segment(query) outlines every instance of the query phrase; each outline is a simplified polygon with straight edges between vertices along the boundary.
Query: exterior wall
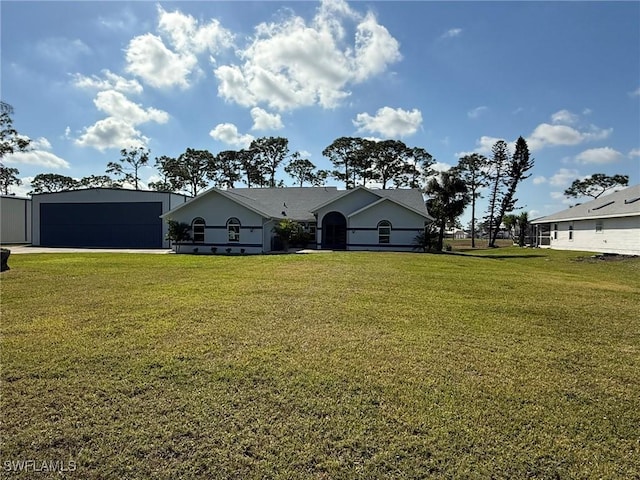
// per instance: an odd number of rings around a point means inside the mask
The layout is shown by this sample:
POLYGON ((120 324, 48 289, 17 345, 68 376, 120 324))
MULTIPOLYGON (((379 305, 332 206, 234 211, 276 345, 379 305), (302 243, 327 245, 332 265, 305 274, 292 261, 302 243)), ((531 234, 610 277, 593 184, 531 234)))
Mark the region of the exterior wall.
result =
POLYGON ((635 217, 605 218, 600 220, 603 226, 602 231, 596 232, 596 219, 554 222, 550 224, 550 248, 562 250, 571 250, 632 255, 640 255, 640 215, 635 217), (569 226, 573 226, 573 239, 569 239, 569 226), (557 223, 558 229, 553 228, 557 223), (557 231, 557 239, 555 234, 557 231))
POLYGON ((416 235, 424 230, 425 218, 412 211, 390 201, 385 201, 348 218, 347 235, 347 249, 352 250, 409 251, 413 251, 413 241, 416 235), (388 244, 379 244, 378 223, 384 220, 391 222, 391 229, 390 240, 388 244))
MULTIPOLYGON (((162 212, 170 211, 173 202, 178 204, 179 200, 186 198, 184 196, 162 192, 146 191, 119 189, 96 189, 77 190, 34 195, 32 199, 32 241, 33 245, 40 245, 41 238, 40 231, 40 205, 46 203, 117 203, 140 202, 158 202, 162 204, 162 212)), ((163 248, 170 248, 169 241, 165 240, 168 228, 165 222, 162 222, 162 244, 163 248)))
POLYGON ((223 195, 212 191, 187 205, 169 218, 173 220, 190 224, 199 217, 205 220, 205 234, 203 242, 182 242, 179 246, 179 253, 195 253, 197 248, 197 253, 215 253, 225 253, 227 248, 231 248, 230 253, 262 253, 270 248, 270 243, 264 243, 272 227, 268 227, 261 215, 227 198, 223 195), (233 217, 237 218, 241 222, 239 242, 230 242, 228 237, 227 220, 233 217))
MULTIPOLYGON (((364 207, 369 204, 379 200, 378 196, 365 190, 355 190, 319 209, 316 213, 317 217, 316 244, 318 249, 322 248, 322 227, 324 216, 331 212, 336 211, 342 213, 347 220, 347 229, 349 226, 349 222, 348 215, 364 207)), ((347 230, 347 243, 349 243, 349 231, 347 230)))
POLYGON ((31 207, 31 200, 29 199, 10 196, 2 196, 0 200, 0 244, 8 244, 31 243, 32 234, 31 219, 32 212, 31 207))
POLYGON ((370 192, 359 190, 343 197, 318 210, 316 241, 319 249, 322 245, 322 222, 325 215, 334 211, 342 213, 347 220, 347 250, 413 251, 413 240, 417 234, 424 230, 425 218, 416 213, 388 200, 382 202, 353 216, 349 216, 372 203, 379 201, 380 197, 370 192), (390 244, 380 244, 378 236, 378 223, 383 220, 388 220, 392 226, 390 244))

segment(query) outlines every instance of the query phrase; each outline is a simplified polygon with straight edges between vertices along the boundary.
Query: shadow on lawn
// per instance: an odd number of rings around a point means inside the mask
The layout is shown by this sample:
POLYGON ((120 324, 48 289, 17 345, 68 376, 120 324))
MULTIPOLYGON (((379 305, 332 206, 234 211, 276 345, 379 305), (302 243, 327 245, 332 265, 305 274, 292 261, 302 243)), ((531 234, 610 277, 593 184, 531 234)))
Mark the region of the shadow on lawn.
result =
POLYGON ((461 256, 478 258, 489 259, 512 259, 519 258, 523 259, 534 258, 543 258, 547 256, 543 254, 534 253, 528 254, 507 254, 495 255, 490 253, 484 254, 474 254, 463 252, 441 252, 441 254, 446 255, 461 256))

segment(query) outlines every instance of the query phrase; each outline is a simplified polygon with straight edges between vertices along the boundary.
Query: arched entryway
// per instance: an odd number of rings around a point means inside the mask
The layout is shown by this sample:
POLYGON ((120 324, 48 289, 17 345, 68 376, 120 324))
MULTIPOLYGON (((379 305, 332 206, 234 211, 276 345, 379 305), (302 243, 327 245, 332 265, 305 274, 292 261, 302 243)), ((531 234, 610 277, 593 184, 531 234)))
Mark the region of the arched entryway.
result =
POLYGON ((347 225, 346 218, 339 212, 334 211, 324 215, 322 222, 322 249, 341 250, 345 250, 347 241, 347 225))

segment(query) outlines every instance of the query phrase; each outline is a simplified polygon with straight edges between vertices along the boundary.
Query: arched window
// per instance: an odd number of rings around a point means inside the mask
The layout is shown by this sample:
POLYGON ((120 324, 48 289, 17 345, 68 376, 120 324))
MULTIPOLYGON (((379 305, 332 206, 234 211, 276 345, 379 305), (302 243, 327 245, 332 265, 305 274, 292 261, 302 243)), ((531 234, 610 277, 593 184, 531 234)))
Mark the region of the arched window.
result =
POLYGON ((240 242, 240 226, 241 226, 240 222, 237 218, 233 217, 227 221, 228 239, 229 242, 240 242))
POLYGON ((378 223, 378 242, 381 244, 386 244, 390 243, 391 225, 390 221, 383 220, 378 223))
POLYGON ((200 217, 196 217, 192 222, 192 227, 193 239, 194 243, 203 243, 205 239, 205 228, 206 224, 204 219, 200 217))

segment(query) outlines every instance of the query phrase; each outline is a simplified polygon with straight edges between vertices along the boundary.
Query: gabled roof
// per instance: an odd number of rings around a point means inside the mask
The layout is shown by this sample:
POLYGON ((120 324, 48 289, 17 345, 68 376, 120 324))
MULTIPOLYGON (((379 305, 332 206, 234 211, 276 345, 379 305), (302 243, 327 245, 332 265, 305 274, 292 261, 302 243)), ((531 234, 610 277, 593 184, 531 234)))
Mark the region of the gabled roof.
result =
POLYGON ((639 184, 573 207, 548 216, 532 220, 531 224, 547 223, 557 221, 568 221, 588 219, 609 218, 619 217, 640 216, 640 184, 639 184))
MULTIPOLYGON (((381 199, 388 199, 425 217, 432 220, 433 218, 429 215, 421 192, 417 189, 369 189, 362 186, 357 187, 357 188, 340 192, 340 194, 335 197, 313 207, 312 212, 315 212, 339 199, 350 195, 359 190, 363 190, 373 194, 381 199)), ((380 202, 377 199, 375 203, 380 202)))
POLYGON ((290 218, 297 221, 313 221, 314 217, 310 209, 316 204, 338 195, 339 193, 336 187, 297 187, 275 188, 242 188, 223 190, 214 187, 202 193, 189 201, 184 203, 161 216, 167 217, 190 204, 198 201, 213 192, 222 195, 231 200, 266 218, 290 218))

